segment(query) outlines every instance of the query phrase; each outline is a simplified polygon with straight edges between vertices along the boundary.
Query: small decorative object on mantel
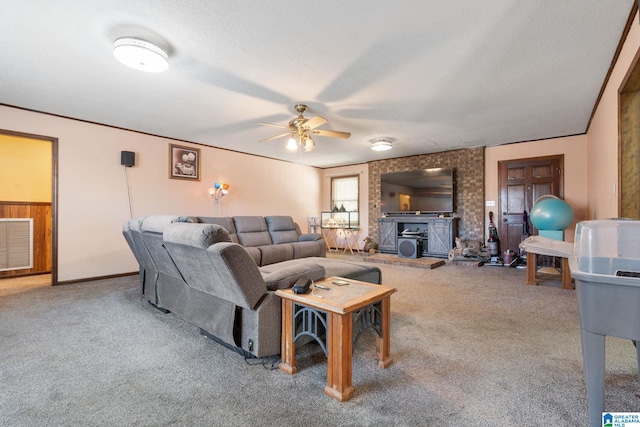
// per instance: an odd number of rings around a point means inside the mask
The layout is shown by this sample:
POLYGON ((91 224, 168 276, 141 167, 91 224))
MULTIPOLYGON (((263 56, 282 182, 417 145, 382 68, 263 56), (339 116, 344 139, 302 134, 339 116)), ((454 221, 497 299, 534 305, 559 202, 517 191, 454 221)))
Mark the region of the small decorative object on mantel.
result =
POLYGON ((200 149, 169 144, 169 178, 174 179, 182 179, 200 181, 200 149))

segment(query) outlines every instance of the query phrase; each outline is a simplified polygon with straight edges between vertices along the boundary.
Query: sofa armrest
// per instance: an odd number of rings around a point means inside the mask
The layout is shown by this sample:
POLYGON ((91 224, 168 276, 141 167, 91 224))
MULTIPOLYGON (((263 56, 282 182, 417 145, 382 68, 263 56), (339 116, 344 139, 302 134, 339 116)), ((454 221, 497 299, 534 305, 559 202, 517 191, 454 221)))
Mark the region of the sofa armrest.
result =
MULTIPOLYGON (((325 270, 323 266, 311 263, 301 263, 301 264, 290 266, 267 272, 262 271, 262 275, 268 290, 273 291, 280 289, 285 289, 290 288, 302 277, 306 277, 312 280, 319 280, 325 277, 325 270)), ((277 266, 277 264, 273 264, 268 267, 277 266)))
POLYGON ((319 233, 306 233, 308 234, 304 234, 300 235, 298 241, 302 242, 303 241, 315 241, 320 240, 324 237, 319 233))

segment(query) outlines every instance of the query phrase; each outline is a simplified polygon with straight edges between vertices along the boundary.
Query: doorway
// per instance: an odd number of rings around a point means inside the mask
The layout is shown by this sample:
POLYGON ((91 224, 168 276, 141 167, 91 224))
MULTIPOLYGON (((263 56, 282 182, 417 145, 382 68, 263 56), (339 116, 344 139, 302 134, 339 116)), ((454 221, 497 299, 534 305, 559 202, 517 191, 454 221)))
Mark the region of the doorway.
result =
POLYGON ((58 155, 58 138, 5 130, 0 130, 0 142, 4 142, 7 149, 5 153, 14 153, 5 155, 5 165, 9 170, 15 163, 19 169, 19 173, 12 174, 17 176, 9 186, 16 187, 12 193, 12 188, 6 188, 0 199, 0 217, 9 218, 30 218, 33 223, 33 259, 32 268, 5 273, 1 277, 14 277, 36 275, 50 272, 50 278, 51 285, 58 285, 57 219, 58 205, 57 201, 58 155), (50 162, 50 183, 47 175, 44 191, 46 195, 38 194, 38 190, 34 190, 38 185, 37 181, 44 177, 38 177, 35 171, 37 167, 30 163, 31 158, 26 157, 20 148, 26 149, 44 145, 44 151, 50 146, 50 157, 45 161, 50 162), (34 171, 33 175, 27 173, 30 169, 34 171), (30 184, 30 178, 36 181, 30 184))
POLYGON ((618 216, 624 218, 640 219, 640 126, 639 122, 640 116, 640 64, 640 51, 636 57, 633 69, 620 89, 619 98, 620 119, 619 160, 619 197, 618 216))
POLYGON ((562 175, 564 159, 563 155, 549 156, 501 161, 498 163, 499 173, 499 211, 497 217, 501 251, 512 250, 519 254, 519 245, 527 236, 538 234, 538 230, 527 220, 531 209, 538 198, 545 195, 554 195, 563 199, 563 182, 562 175))

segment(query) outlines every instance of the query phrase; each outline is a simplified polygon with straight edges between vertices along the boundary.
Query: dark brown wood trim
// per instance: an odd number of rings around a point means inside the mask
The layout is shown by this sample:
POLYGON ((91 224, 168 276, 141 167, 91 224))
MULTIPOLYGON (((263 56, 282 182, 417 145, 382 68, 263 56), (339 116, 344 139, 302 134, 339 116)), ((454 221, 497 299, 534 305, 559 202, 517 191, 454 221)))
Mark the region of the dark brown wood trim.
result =
POLYGON ((58 277, 58 142, 58 138, 54 137, 2 129, 0 129, 0 134, 26 138, 50 141, 52 145, 52 182, 51 205, 51 227, 52 231, 51 242, 51 276, 52 285, 56 285, 58 277))
POLYGON ((52 231, 52 285, 58 285, 58 176, 59 178, 58 169, 58 138, 51 138, 52 146, 52 207, 51 211, 52 231))
POLYGON ((638 2, 634 1, 621 38, 613 57, 607 73, 602 85, 600 91, 593 108, 588 122, 585 131, 587 134, 594 116, 609 81, 614 68, 617 62, 622 49, 635 18, 636 13, 638 10, 638 2))
POLYGON ((51 206, 52 204, 53 203, 47 202, 20 202, 4 201, 0 201, 0 205, 21 205, 42 206, 51 206))
POLYGON ((20 277, 36 276, 46 274, 51 274, 51 271, 37 271, 39 272, 31 273, 23 273, 7 275, 0 276, 0 282, 3 280, 7 279, 22 278, 20 277))
POLYGON ((137 275, 140 273, 136 271, 134 272, 121 273, 112 275, 100 276, 85 278, 70 280, 57 282, 56 285, 64 285, 80 283, 95 281, 100 280, 104 280, 122 277, 137 275))

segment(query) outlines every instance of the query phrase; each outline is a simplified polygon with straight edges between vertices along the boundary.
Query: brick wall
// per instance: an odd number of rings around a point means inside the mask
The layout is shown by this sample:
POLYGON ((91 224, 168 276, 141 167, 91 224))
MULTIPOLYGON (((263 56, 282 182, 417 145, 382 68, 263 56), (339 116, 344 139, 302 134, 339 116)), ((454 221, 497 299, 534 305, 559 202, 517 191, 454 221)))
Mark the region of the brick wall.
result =
POLYGON ((484 241, 484 175, 485 153, 484 147, 467 149, 391 159, 369 162, 369 236, 378 241, 378 220, 381 216, 380 207, 380 174, 440 167, 451 167, 455 169, 455 215, 460 218, 458 235, 464 239, 484 241))

